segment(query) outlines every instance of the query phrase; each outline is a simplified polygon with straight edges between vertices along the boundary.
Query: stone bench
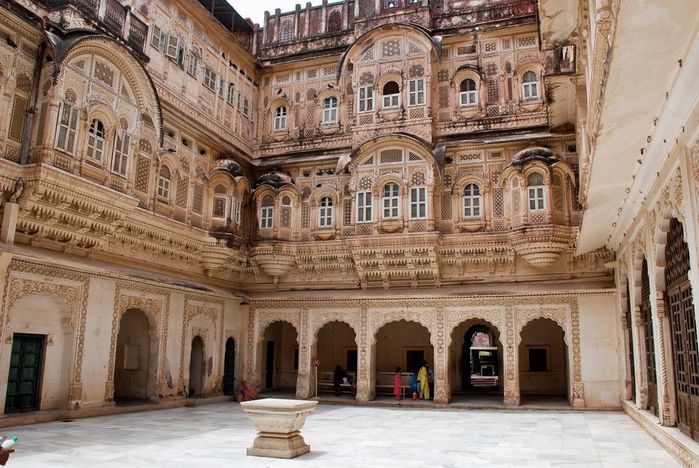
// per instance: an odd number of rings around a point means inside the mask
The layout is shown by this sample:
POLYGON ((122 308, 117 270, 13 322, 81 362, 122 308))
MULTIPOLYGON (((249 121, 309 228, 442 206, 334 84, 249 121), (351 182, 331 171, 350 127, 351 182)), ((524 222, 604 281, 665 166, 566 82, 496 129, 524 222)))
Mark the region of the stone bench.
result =
MULTIPOLYGON (((318 391, 330 391, 334 392, 334 371, 324 371, 318 373, 318 391)), ((340 392, 346 392, 353 393, 353 388, 351 384, 340 383, 340 392)), ((352 372, 347 372, 353 382, 356 382, 356 375, 352 372)))

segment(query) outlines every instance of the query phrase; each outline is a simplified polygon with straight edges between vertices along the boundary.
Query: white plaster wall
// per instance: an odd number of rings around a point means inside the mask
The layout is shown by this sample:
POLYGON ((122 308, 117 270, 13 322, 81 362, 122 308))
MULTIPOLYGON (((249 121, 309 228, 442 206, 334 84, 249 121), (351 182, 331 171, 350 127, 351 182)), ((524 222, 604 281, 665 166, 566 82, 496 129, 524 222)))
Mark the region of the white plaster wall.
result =
POLYGON ((84 342, 84 353, 82 370, 83 394, 82 407, 89 406, 95 406, 104 404, 105 385, 108 373, 114 303, 116 284, 115 280, 96 277, 92 277, 90 281, 84 342))
POLYGON ((620 389, 619 361, 622 357, 619 348, 618 334, 619 330, 618 312, 613 294, 596 296, 580 296, 578 300, 579 307, 580 335, 581 369, 584 386, 586 407, 620 407, 621 396, 620 389))
MULTIPOLYGON (((41 391, 39 405, 40 410, 67 409, 69 384, 73 349, 73 335, 70 325, 70 314, 65 305, 50 297, 42 295, 31 295, 18 300, 10 312, 10 320, 6 333, 7 338, 12 337, 14 333, 46 335, 44 352, 42 373, 40 379, 41 391)), ((0 394, 6 395, 8 374, 12 347, 12 340, 7 340, 3 343, 0 364, 2 371, 0 382, 0 394)), ((0 409, 4 412, 5 398, 0 403, 0 409)))
MULTIPOLYGON (((183 389, 178 387, 179 378, 182 377, 186 386, 188 382, 185 376, 180 374, 180 367, 181 351, 184 344, 182 341, 182 331, 184 316, 184 304, 185 296, 183 292, 179 291, 172 291, 170 297, 170 301, 169 322, 165 325, 168 331, 167 347, 163 373, 165 380, 165 389, 161 389, 163 396, 172 396, 183 389)), ((185 359, 188 363, 188 354, 191 343, 191 339, 185 348, 185 359)), ((184 369, 184 372, 188 373, 188 369, 184 369)))

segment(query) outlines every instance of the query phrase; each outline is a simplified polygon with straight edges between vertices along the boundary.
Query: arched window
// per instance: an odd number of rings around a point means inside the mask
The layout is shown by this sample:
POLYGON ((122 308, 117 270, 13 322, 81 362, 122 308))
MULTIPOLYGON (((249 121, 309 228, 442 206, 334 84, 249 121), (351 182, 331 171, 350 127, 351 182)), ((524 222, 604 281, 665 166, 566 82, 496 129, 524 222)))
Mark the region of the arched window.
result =
POLYGON ((272 196, 268 195, 262 199, 260 214, 260 228, 264 229, 273 227, 274 206, 274 202, 272 196))
POLYGON ((395 183, 389 183, 384 186, 382 206, 383 204, 383 219, 394 219, 398 218, 400 213, 399 210, 400 203, 399 194, 399 186, 395 183))
POLYGON ((325 227, 331 227, 333 224, 333 200, 329 197, 323 197, 320 201, 318 215, 318 226, 322 228, 325 227))
POLYGON ((543 176, 539 173, 532 173, 528 179, 528 188, 529 210, 532 211, 540 211, 546 209, 545 189, 543 176))
POLYGON ((539 84, 537 76, 534 71, 527 71, 523 76, 522 82, 522 86, 523 96, 525 100, 531 100, 539 98, 539 84))
POLYGON ((336 97, 329 97, 324 99, 323 108, 323 124, 332 124, 337 123, 338 106, 338 102, 336 97))
POLYGON ((93 119, 90 126, 87 141, 86 154, 88 158, 102 162, 105 144, 105 131, 103 123, 97 119, 93 119))
POLYGON ((116 134, 112 166, 112 172, 125 177, 127 173, 128 162, 130 146, 130 136, 126 132, 122 132, 116 134))
POLYGON ((463 214, 464 218, 473 218, 481 216, 481 194, 478 186, 474 184, 469 184, 465 187, 462 199, 463 203, 463 214))
POLYGON ((158 177, 157 192, 157 196, 162 199, 167 200, 169 199, 171 183, 171 176, 169 168, 166 166, 162 166, 158 177))
POLYGON ((398 84, 394 81, 388 81, 383 87, 383 109, 391 108, 395 108, 399 106, 400 89, 398 84))
POLYGON ((290 42, 293 38, 293 25, 291 20, 286 20, 281 23, 279 35, 279 42, 290 42))
POLYGON ((286 129, 287 121, 287 110, 286 106, 280 106, 275 109, 274 126, 274 130, 277 131, 286 129))
POLYGON ((478 95, 477 86, 475 80, 468 78, 461 81, 460 86, 460 104, 462 107, 469 106, 473 106, 478 104, 478 95))

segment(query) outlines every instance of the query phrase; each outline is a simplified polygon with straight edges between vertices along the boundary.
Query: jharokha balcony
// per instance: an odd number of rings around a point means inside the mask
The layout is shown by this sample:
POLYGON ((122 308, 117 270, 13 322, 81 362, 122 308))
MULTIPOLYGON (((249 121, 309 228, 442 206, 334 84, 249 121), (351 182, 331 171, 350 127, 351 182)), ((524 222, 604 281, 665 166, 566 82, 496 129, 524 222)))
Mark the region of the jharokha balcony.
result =
POLYGON ((130 7, 122 5, 118 0, 38 0, 41 4, 49 10, 51 19, 61 18, 66 30, 80 28, 90 25, 122 40, 140 54, 143 54, 148 32, 147 25, 130 12, 130 7))

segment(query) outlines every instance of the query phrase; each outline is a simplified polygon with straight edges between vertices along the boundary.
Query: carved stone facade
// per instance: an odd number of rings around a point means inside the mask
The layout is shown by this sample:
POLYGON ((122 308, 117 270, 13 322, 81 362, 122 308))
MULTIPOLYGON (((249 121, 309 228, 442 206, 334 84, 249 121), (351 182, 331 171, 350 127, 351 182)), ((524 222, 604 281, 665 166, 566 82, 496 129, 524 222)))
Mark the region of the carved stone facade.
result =
POLYGON ((70 363, 64 380, 51 381, 38 409, 111 406, 136 373, 150 400, 185 398, 201 372, 202 395, 219 395, 230 381, 237 390, 243 377, 256 387, 292 389, 300 399, 315 395, 313 360, 322 354, 323 364, 356 362, 357 400, 374 399, 388 369, 407 364, 406 351, 422 352, 434 369, 434 400, 445 405, 461 390, 457 376, 464 371, 463 324, 485 325, 497 333, 502 364, 498 376, 505 405, 516 405, 540 376, 527 359, 537 340, 526 338, 530 324, 540 321, 564 338, 543 345, 561 379, 560 393, 575 407, 619 408, 619 369, 596 366, 597 349, 614 361, 619 330, 613 297, 612 253, 602 248, 575 255, 581 217, 578 136, 573 118, 560 123, 556 79, 580 78, 571 67, 549 62, 560 50, 543 43, 537 27, 537 3, 531 0, 486 2, 370 1, 340 2, 267 15, 262 27, 243 21, 232 8, 211 12, 200 1, 133 2, 123 16, 94 15, 76 2, 22 2, 28 10, 0 8, 2 42, 0 68, 0 97, 7 112, 0 114, 0 193, 3 228, 0 246, 1 331, 0 376, 6 375, 14 335, 42 336, 52 360, 70 363), (392 326, 414 328, 417 340, 379 353, 392 326), (226 341, 234 338, 235 366, 227 361, 226 341), (44 312, 52 320, 46 328, 39 318, 44 312), (205 356, 194 355, 194 340, 205 356))

